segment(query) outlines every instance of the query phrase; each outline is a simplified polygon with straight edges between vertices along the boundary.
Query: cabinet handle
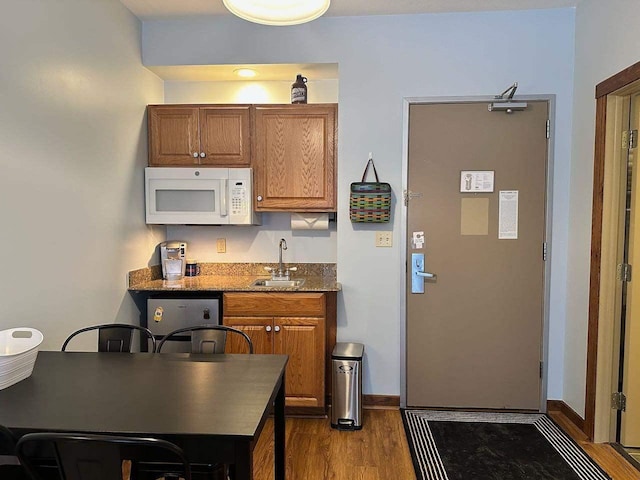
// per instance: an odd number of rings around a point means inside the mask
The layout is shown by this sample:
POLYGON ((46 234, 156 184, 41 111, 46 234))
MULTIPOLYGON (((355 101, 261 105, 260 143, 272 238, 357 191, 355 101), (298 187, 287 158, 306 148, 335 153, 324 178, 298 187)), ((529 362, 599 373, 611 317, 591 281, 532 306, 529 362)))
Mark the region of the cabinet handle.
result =
POLYGON ((257 201, 262 201, 263 199, 264 198, 260 195, 257 196, 257 201))
POLYGON ((275 326, 274 328, 275 332, 279 332, 280 330, 280 326, 275 326))
POLYGON ((194 158, 198 158, 199 155, 198 152, 194 152, 193 155, 194 158))
POLYGON ((206 157, 206 153, 204 152, 200 152, 200 157, 202 158, 206 157))
POLYGON ((271 332, 272 328, 271 326, 266 326, 265 328, 267 332, 271 332))

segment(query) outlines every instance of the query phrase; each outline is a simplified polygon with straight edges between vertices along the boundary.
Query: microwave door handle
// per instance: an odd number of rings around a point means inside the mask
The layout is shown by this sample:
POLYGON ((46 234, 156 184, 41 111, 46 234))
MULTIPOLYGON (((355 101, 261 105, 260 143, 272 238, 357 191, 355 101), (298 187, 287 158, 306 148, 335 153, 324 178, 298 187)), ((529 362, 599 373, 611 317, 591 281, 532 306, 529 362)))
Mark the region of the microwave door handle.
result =
POLYGON ((220 197, 221 201, 220 214, 222 216, 227 216, 227 208, 228 186, 228 179, 225 179, 221 181, 221 188, 220 197))

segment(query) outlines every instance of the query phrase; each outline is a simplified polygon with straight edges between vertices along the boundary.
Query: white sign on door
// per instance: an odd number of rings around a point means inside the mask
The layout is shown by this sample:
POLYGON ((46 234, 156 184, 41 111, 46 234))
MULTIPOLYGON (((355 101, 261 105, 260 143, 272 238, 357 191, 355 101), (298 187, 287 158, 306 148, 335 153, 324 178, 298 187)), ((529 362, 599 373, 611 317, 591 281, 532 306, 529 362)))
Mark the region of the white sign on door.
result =
POLYGON ((473 193, 494 192, 494 171, 461 171, 460 182, 460 193, 473 193))
POLYGON ((518 191, 499 191, 499 239, 518 239, 518 191))

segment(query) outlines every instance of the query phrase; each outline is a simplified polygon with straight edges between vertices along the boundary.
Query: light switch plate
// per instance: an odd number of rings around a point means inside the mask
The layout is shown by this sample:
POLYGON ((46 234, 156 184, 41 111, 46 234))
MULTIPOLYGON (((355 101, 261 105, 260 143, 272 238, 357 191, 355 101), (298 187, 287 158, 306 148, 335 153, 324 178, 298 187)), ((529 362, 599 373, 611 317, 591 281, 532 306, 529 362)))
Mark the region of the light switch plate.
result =
POLYGON ((385 231, 381 232, 376 232, 375 242, 375 246, 378 247, 392 247, 392 232, 390 231, 385 231))
POLYGON ((226 253, 226 239, 224 238, 218 238, 217 241, 216 245, 217 249, 217 253, 226 253))

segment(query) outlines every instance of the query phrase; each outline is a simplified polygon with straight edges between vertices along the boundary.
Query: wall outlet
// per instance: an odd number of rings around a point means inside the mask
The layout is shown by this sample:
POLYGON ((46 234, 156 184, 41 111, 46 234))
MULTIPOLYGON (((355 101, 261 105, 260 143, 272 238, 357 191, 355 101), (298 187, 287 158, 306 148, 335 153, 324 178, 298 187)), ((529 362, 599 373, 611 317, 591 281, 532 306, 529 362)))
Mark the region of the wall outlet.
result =
POLYGON ((385 231, 383 232, 376 232, 375 241, 375 247, 392 247, 392 231, 385 231))
POLYGON ((218 238, 216 243, 217 253, 226 253, 226 239, 224 238, 218 238))

